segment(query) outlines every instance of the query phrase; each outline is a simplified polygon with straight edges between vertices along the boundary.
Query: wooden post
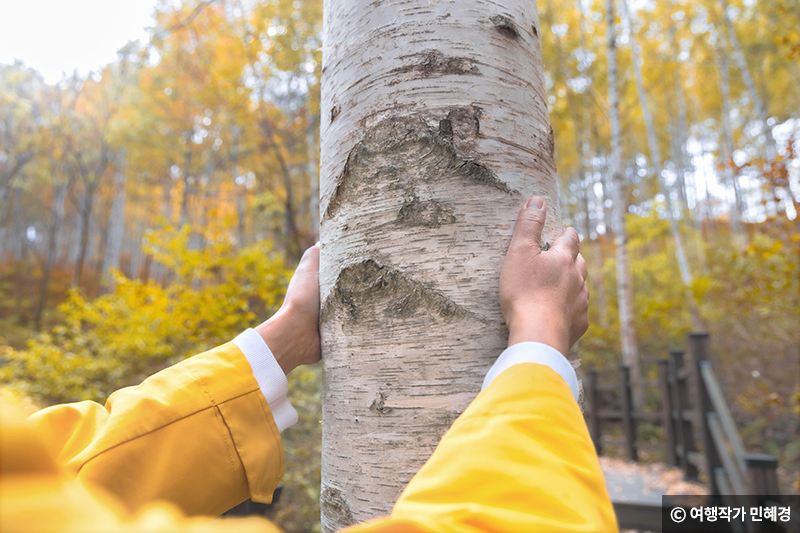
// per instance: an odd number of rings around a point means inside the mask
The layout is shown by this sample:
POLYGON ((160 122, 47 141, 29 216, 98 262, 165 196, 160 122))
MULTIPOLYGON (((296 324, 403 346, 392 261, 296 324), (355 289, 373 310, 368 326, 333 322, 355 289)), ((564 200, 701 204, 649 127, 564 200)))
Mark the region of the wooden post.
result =
POLYGON ((777 458, 771 455, 763 454, 746 454, 744 457, 747 468, 747 480, 748 486, 752 495, 761 496, 776 496, 780 494, 778 485, 777 474, 777 467, 778 463, 777 458))
MULTIPOLYGON (((763 454, 745 454, 744 459, 746 466, 746 472, 748 488, 751 496, 749 505, 753 507, 778 503, 779 490, 777 476, 777 460, 774 456, 763 454), (765 498, 765 496, 773 496, 773 498, 765 498)), ((775 531, 783 531, 783 529, 773 528, 776 524, 768 522, 756 523, 755 533, 771 533, 775 531)))
POLYGON ((669 371, 669 362, 666 358, 657 360, 658 370, 658 377, 661 400, 661 409, 662 425, 664 433, 665 445, 665 461, 670 465, 675 466, 679 465, 676 450, 676 426, 673 421, 674 406, 672 400, 672 394, 669 371))
POLYGON ((679 464, 684 473, 684 477, 688 479, 697 479, 699 473, 696 465, 689 461, 688 453, 695 451, 693 430, 691 422, 685 419, 685 414, 688 410, 688 390, 686 379, 679 375, 684 366, 684 352, 680 350, 674 350, 670 352, 671 362, 670 374, 672 378, 672 400, 675 411, 674 418, 677 441, 680 447, 679 464))
POLYGON ((705 466, 711 495, 716 496, 720 494, 720 489, 713 473, 717 467, 723 467, 719 451, 716 447, 709 424, 708 414, 714 412, 713 405, 707 390, 705 381, 701 372, 701 363, 709 359, 709 334, 701 332, 694 332, 689 334, 689 343, 692 360, 693 380, 696 393, 696 397, 705 466))
POLYGON ((598 371, 592 370, 587 373, 586 388, 586 394, 589 407, 589 430, 596 449, 597 454, 600 455, 602 451, 601 436, 602 438, 601 421, 599 414, 601 408, 600 393, 598 389, 598 371))
POLYGON ((630 367, 622 365, 619 369, 620 373, 620 379, 622 406, 622 420, 625 439, 625 449, 628 460, 633 461, 637 461, 636 437, 636 422, 634 417, 634 413, 632 397, 632 389, 630 377, 630 367))

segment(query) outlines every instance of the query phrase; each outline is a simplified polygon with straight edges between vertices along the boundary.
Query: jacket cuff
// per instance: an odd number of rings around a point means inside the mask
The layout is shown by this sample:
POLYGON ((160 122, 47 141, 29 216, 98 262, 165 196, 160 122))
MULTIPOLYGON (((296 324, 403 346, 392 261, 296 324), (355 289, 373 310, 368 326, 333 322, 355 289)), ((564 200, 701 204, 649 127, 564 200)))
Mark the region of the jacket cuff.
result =
POLYGON ((579 397, 579 389, 575 370, 566 358, 557 350, 546 344, 535 342, 520 342, 509 347, 502 353, 487 374, 482 386, 483 391, 492 381, 504 371, 517 364, 526 363, 534 363, 549 367, 562 377, 569 387, 576 401, 579 397))
POLYGON ((277 428, 280 432, 298 422, 298 414, 289 402, 287 397, 288 391, 288 380, 265 341, 253 328, 244 331, 232 341, 242 352, 249 363, 260 390, 268 404, 277 428))

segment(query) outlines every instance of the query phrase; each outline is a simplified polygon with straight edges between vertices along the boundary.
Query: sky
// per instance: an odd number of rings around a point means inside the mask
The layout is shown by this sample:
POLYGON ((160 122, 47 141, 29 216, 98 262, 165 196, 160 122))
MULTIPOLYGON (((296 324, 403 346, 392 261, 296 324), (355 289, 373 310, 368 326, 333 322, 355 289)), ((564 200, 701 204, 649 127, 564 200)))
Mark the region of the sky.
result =
POLYGON ((147 41, 148 35, 145 28, 153 25, 152 16, 157 0, 0 0, 0 64, 12 64, 16 58, 42 73, 47 83, 54 83, 60 80, 63 73, 71 74, 76 68, 82 76, 99 69, 116 58, 116 51, 130 40, 147 41))

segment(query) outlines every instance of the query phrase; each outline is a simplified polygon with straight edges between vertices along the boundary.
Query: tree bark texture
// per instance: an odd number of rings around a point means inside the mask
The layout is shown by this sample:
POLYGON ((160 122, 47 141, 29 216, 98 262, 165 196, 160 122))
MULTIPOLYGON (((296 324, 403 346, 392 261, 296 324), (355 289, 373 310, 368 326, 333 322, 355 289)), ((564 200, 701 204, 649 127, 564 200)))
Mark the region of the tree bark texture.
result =
MULTIPOLYGON (((608 81, 609 89, 609 113, 611 136, 611 176, 613 201, 612 222, 616 253, 618 306, 623 364, 630 367, 631 377, 634 382, 641 382, 641 374, 633 315, 633 289, 631 280, 624 215, 627 211, 625 184, 622 168, 622 154, 619 112, 619 99, 617 82, 615 13, 614 0, 606 0, 608 81)), ((640 386, 635 390, 634 399, 635 406, 639 409, 644 401, 640 386)))
POLYGON ((508 342, 499 304, 499 274, 519 209, 530 195, 541 195, 549 207, 544 239, 549 245, 562 230, 553 155, 553 135, 547 112, 537 12, 534 2, 477 0, 411 1, 326 0, 324 6, 321 142, 321 329, 324 373, 321 513, 324 532, 387 513, 405 486, 425 461, 447 429, 477 394, 487 370, 508 342))

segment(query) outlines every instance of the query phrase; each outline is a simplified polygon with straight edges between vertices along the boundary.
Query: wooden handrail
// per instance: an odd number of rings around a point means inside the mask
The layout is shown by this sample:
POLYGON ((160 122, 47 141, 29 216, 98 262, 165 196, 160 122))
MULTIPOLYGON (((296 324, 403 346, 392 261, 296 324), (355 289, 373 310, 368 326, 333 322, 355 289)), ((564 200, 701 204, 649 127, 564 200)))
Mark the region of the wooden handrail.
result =
POLYGON ((707 413, 707 419, 713 440, 719 454, 722 465, 733 489, 737 495, 746 495, 748 492, 744 484, 742 474, 737 467, 737 465, 725 445, 723 430, 720 420, 717 413, 707 413))
MULTIPOLYGON (((734 501, 734 494, 728 482, 726 474, 724 469, 720 467, 716 467, 714 473, 715 481, 720 490, 720 494, 723 504, 728 507, 736 507, 737 505, 736 501, 734 501)), ((742 526, 741 522, 732 520, 730 523, 732 530, 736 533, 751 533, 751 522, 747 521, 747 532, 742 526)), ((740 498, 736 498, 736 500, 740 500, 740 498)))
POLYGON ((741 472, 746 472, 746 465, 744 459, 746 452, 742 441, 731 415, 718 382, 713 372, 712 362, 708 361, 700 361, 701 376, 705 383, 707 391, 727 437, 733 449, 735 457, 741 472))
POLYGON ((597 415, 600 419, 607 420, 622 420, 623 414, 621 410, 598 410, 597 415))
POLYGON ((638 420, 642 420, 647 421, 659 423, 661 422, 661 413, 657 412, 651 412, 637 411, 633 413, 633 417, 638 420))

